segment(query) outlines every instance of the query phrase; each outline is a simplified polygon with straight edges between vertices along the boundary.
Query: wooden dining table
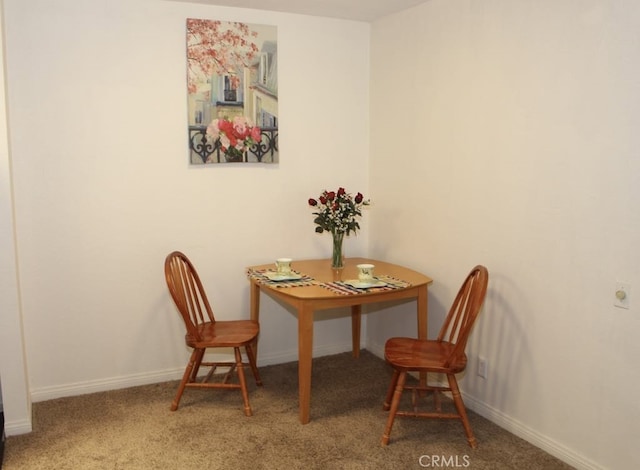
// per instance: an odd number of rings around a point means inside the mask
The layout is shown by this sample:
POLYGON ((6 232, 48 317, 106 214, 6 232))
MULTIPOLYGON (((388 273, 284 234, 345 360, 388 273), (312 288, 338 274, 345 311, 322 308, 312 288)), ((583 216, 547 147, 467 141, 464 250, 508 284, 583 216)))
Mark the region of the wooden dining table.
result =
POLYGON ((299 418, 303 425, 310 421, 311 380, 313 343, 314 312, 321 310, 344 307, 350 307, 352 322, 352 354, 356 359, 359 355, 362 305, 407 299, 415 299, 417 306, 417 328, 418 338, 427 339, 428 287, 432 279, 412 269, 378 260, 365 258, 345 258, 344 268, 332 269, 330 259, 303 260, 294 260, 291 265, 295 279, 274 280, 275 264, 270 264, 247 267, 247 274, 250 281, 251 319, 260 321, 260 296, 261 292, 296 309, 298 320, 298 362, 299 418), (376 284, 369 289, 350 286, 358 277, 357 265, 366 263, 375 265, 376 284))

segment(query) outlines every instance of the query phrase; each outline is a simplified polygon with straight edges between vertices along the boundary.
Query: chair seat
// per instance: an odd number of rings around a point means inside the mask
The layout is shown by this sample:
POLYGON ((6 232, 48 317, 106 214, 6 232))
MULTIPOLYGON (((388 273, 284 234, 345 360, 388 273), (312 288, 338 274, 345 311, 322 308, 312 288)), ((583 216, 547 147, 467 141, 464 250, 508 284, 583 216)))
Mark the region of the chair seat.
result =
POLYGON ((457 358, 455 362, 451 364, 447 364, 455 345, 449 342, 444 341, 422 340, 404 337, 396 337, 388 340, 385 345, 385 359, 395 368, 410 371, 419 371, 441 373, 457 373, 462 371, 466 368, 467 359, 466 354, 457 358))
POLYGON ((250 320, 234 320, 230 321, 204 322, 196 326, 202 340, 197 341, 189 334, 185 335, 185 340, 187 345, 194 348, 223 347, 232 347, 243 346, 254 341, 259 332, 259 326, 258 322, 250 320))

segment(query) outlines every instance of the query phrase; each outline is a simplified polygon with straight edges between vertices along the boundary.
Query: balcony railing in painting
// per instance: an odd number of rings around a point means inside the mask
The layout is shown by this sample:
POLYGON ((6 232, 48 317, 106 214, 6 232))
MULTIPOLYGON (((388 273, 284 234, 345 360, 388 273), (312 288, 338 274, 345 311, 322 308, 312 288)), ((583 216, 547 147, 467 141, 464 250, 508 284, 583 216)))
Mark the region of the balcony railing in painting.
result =
MULTIPOLYGON (((210 137, 206 135, 206 126, 189 126, 189 146, 191 157, 196 156, 200 158, 203 163, 212 162, 221 163, 227 161, 224 151, 222 151, 220 140, 212 141, 210 137)), ((256 161, 261 163, 273 162, 277 162, 278 142, 278 128, 265 127, 261 129, 262 140, 248 149, 243 161, 248 162, 256 161)))

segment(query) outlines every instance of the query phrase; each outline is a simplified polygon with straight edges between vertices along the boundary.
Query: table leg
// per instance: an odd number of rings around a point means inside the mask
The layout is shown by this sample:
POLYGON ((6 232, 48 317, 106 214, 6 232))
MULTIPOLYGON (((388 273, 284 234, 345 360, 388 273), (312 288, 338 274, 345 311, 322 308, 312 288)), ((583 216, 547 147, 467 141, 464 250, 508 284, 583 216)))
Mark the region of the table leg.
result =
POLYGON ((354 358, 359 358, 360 343, 361 325, 361 305, 355 305, 351 307, 352 321, 352 354, 354 358))
POLYGON ((302 424, 307 424, 310 419, 311 378, 312 366, 313 334, 313 309, 307 305, 303 305, 298 311, 298 339, 299 359, 298 370, 299 392, 299 410, 300 420, 302 424))
POLYGON ((417 304, 418 337, 420 339, 427 339, 428 323, 428 304, 427 300, 428 296, 427 286, 426 285, 418 289, 417 304))
MULTIPOLYGON (((254 282, 250 282, 250 319, 259 322, 260 295, 260 288, 258 284, 254 282)), ((258 351, 258 339, 257 337, 252 345, 253 351, 257 363, 258 351)))

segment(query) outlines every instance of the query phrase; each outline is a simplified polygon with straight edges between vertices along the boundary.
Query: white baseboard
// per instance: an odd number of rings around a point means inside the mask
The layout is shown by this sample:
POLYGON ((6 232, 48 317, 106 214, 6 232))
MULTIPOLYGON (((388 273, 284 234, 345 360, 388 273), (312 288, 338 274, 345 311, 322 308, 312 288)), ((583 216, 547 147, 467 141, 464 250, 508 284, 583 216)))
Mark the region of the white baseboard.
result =
POLYGON ((146 373, 82 382, 68 384, 57 386, 45 387, 31 391, 31 398, 32 402, 37 402, 55 399, 64 397, 81 395, 104 391, 113 390, 161 382, 180 379, 184 372, 184 368, 178 369, 171 369, 146 373))
POLYGON ((14 436, 18 435, 25 434, 32 432, 32 424, 30 420, 23 420, 21 421, 5 421, 4 425, 4 429, 6 436, 14 436))
POLYGON ((463 393, 463 398, 466 406, 490 421, 552 455, 577 469, 590 470, 604 470, 604 468, 586 458, 560 443, 528 427, 522 423, 496 409, 492 408, 469 394, 463 393))
MULTIPOLYGON (((263 366, 281 364, 289 362, 294 362, 298 361, 298 349, 291 349, 293 350, 284 351, 277 354, 265 355, 258 353, 258 365, 263 366)), ((342 353, 352 350, 352 344, 350 343, 325 345, 321 347, 313 349, 313 358, 342 353)))
MULTIPOLYGON (((31 402, 38 402, 65 397, 74 396, 150 384, 180 379, 184 372, 184 368, 177 368, 145 373, 74 383, 57 386, 45 387, 31 390, 31 402)), ((258 366, 264 366, 284 363, 298 360, 298 350, 294 349, 273 355, 261 355, 259 351, 258 366)), ((313 357, 319 357, 344 352, 351 349, 351 343, 327 345, 313 350, 313 357)))
POLYGON ((367 342, 365 348, 370 352, 376 356, 384 360, 384 344, 373 343, 367 342))

